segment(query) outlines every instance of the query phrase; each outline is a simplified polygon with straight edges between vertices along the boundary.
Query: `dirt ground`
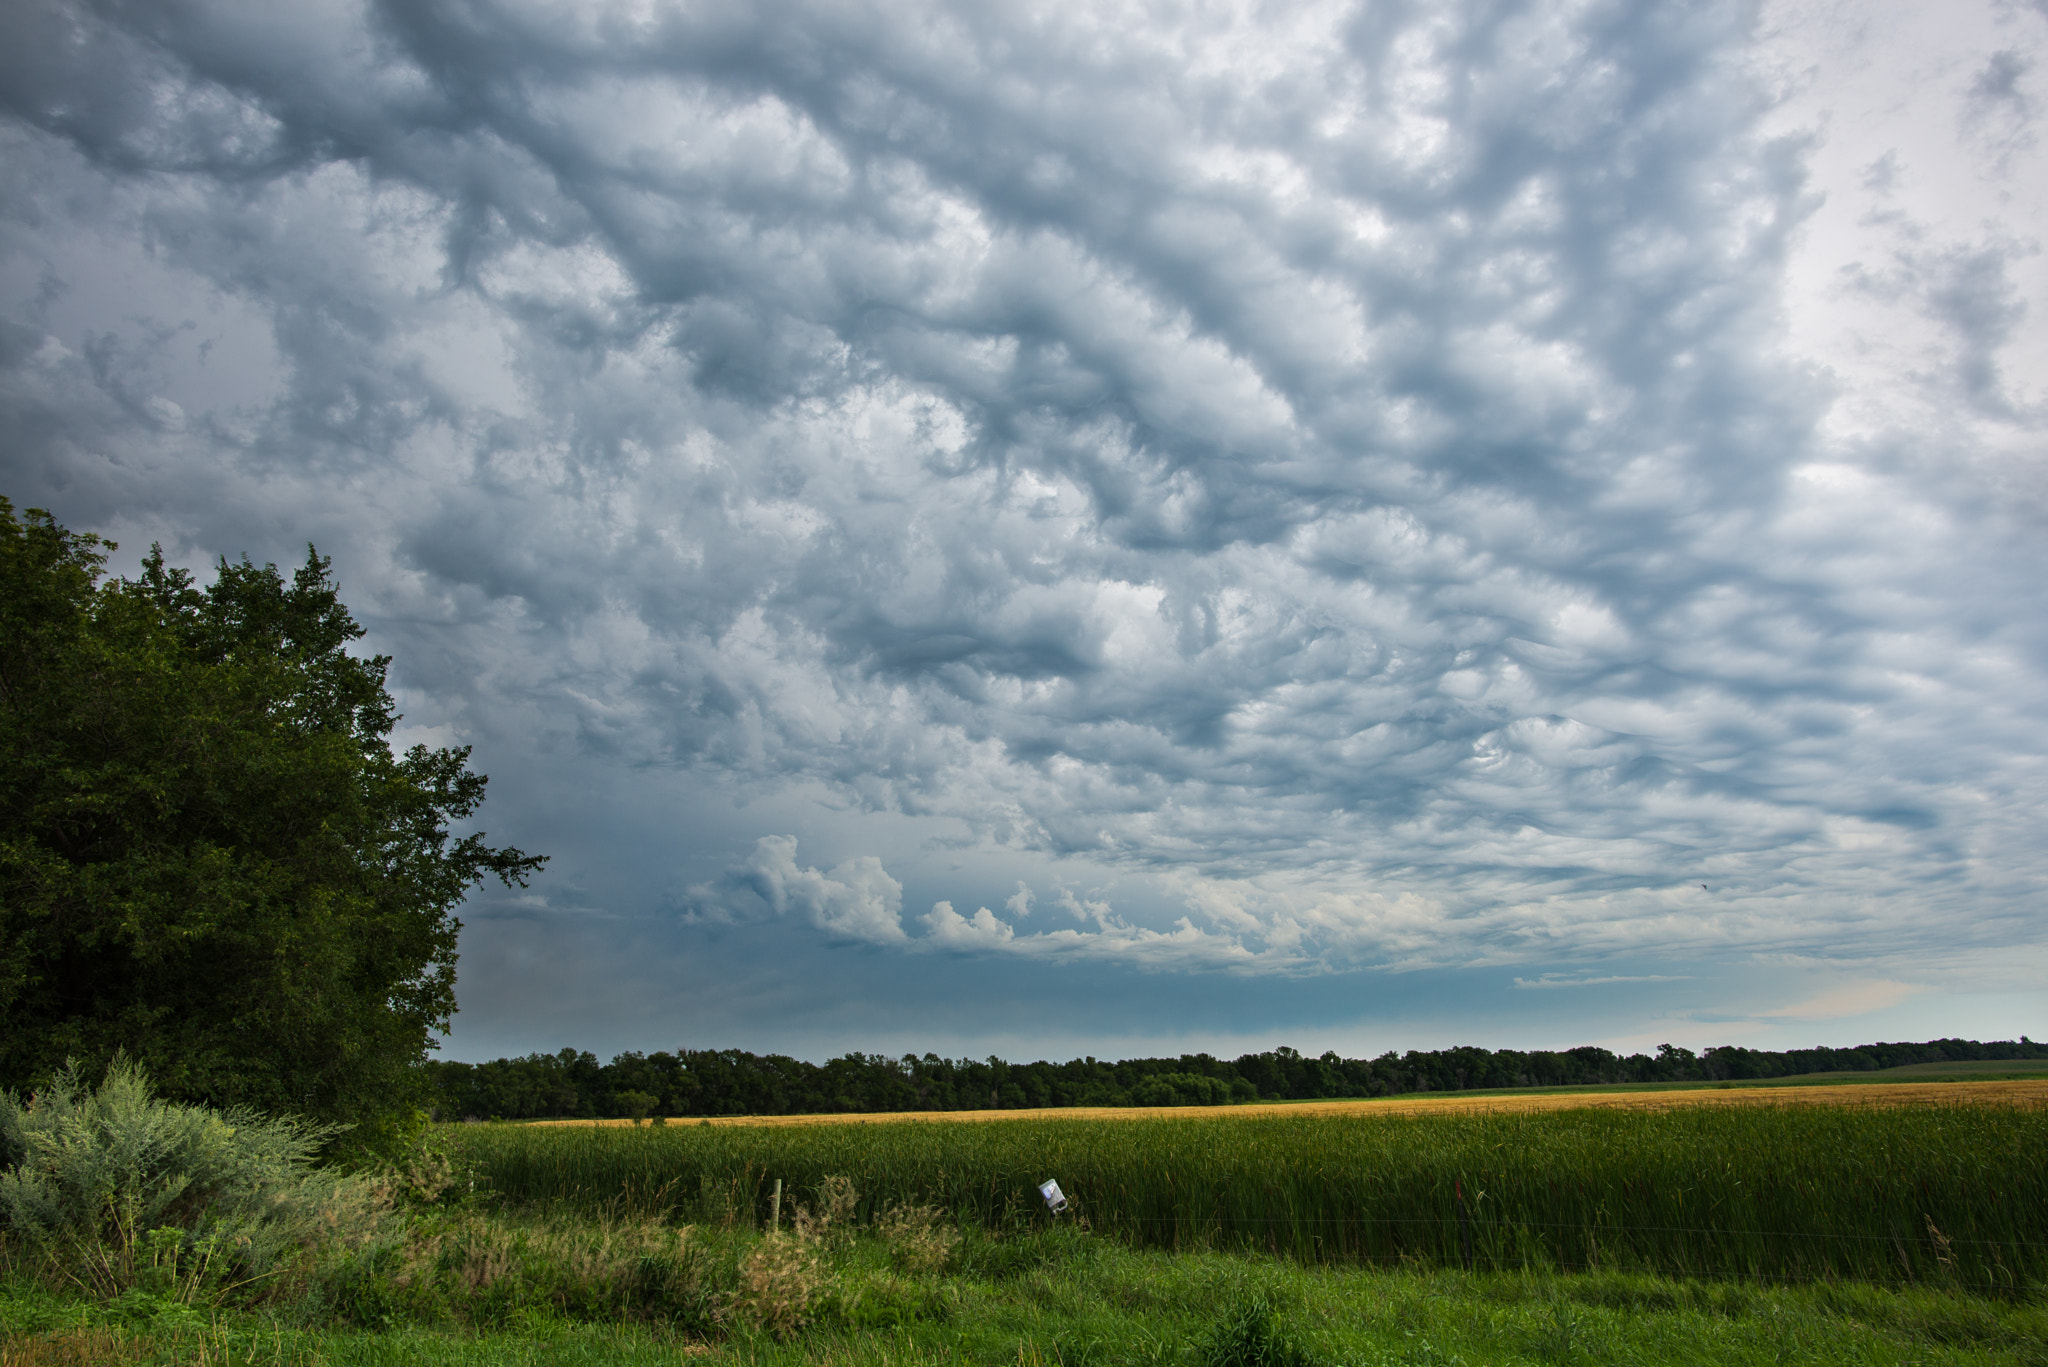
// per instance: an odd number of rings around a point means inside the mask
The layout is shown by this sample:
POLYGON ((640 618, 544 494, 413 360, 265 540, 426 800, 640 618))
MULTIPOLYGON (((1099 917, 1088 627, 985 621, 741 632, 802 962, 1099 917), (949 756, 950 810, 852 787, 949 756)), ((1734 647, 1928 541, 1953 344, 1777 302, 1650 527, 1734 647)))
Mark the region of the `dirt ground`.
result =
MULTIPOLYGON (((1704 1088, 1626 1092, 1563 1092, 1513 1095, 1413 1094, 1387 1098, 1248 1104, 1218 1107, 1123 1108, 1062 1108, 774 1116, 712 1117, 710 1124, 763 1126, 950 1121, 1073 1120, 1123 1120, 1159 1117, 1247 1117, 1277 1115, 1416 1115, 1459 1111, 1518 1113, 1594 1107, 1661 1110, 1684 1106, 1773 1105, 1855 1105, 1976 1104, 2033 1107, 2048 1105, 2048 1079, 2022 1080, 1882 1083, 1837 1085, 1704 1088)), ((532 1124, 625 1126, 635 1122, 618 1119, 537 1121, 532 1124)), ((671 1124, 699 1125, 700 1117, 673 1119, 671 1124)))

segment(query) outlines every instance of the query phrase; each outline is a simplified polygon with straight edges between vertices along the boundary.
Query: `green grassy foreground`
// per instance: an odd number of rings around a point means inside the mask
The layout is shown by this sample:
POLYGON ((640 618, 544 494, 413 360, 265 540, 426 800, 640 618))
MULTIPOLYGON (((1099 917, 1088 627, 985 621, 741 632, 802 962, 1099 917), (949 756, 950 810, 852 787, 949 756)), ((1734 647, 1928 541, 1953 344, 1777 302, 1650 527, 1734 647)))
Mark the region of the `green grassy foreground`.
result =
POLYGON ((765 1221, 773 1180, 805 1193, 833 1174, 852 1178, 872 1212, 888 1202, 934 1202, 977 1228, 1012 1232, 1043 1221, 1034 1186, 1055 1177, 1095 1229, 1131 1245, 1180 1251, 1257 1250, 1313 1261, 1540 1271, 1619 1270, 1693 1276, 1954 1284, 1993 1294, 2030 1294, 2048 1281, 2048 1109, 1981 1105, 1757 1107, 1646 1111, 1588 1109, 1531 1114, 1175 1116, 1107 1122, 1078 1119, 747 1127, 678 1124, 659 1128, 452 1126, 449 1139, 488 1188, 512 1200, 720 1224, 765 1221))
MULTIPOLYGON (((592 1262, 509 1261, 481 1286, 445 1272, 437 1311, 415 1280, 413 1316, 343 1298, 325 1301, 321 1324, 304 1323, 306 1305, 224 1315, 161 1304, 90 1305, 15 1286, 0 1293, 0 1361, 8 1367, 69 1363, 172 1363, 438 1367, 442 1364, 842 1363, 1183 1364, 1188 1367, 1604 1363, 1669 1364, 2048 1364, 2048 1308, 1927 1288, 1890 1290, 1852 1284, 1778 1286, 1620 1274, 1514 1274, 1317 1267, 1259 1255, 1142 1251, 1066 1228, 999 1238, 970 1236, 940 1269, 918 1269, 872 1236, 837 1245, 819 1260, 808 1322, 790 1333, 590 1313, 592 1262)), ((755 1233, 713 1237, 705 1256, 739 1270, 760 1243, 755 1233)), ((560 1222, 510 1219, 497 1232, 536 1247, 566 1237, 560 1222)))

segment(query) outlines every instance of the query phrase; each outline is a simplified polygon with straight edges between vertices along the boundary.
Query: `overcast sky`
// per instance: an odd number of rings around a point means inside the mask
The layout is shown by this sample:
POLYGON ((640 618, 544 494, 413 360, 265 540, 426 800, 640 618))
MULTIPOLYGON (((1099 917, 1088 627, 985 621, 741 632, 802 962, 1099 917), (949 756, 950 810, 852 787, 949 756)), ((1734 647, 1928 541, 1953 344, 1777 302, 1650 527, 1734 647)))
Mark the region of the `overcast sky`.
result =
POLYGON ((0 9, 0 494, 119 541, 123 572, 152 541, 201 571, 222 554, 293 564, 315 542, 394 673, 405 743, 468 744, 492 782, 484 829, 554 861, 526 895, 484 890, 468 903, 453 1058, 562 1047, 1109 1056, 1200 1048, 1789 1044, 2048 1032, 2048 257, 2048 4, 1994 1, 897 4, 894 0, 14 0, 0 9))

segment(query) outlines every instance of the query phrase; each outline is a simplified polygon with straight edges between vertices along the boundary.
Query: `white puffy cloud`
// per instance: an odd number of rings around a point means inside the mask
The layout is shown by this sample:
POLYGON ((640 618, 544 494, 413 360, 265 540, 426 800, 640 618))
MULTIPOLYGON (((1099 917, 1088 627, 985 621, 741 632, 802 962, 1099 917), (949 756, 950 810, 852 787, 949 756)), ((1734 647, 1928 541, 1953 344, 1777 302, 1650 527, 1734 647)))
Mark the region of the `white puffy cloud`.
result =
POLYGON ((985 907, 977 909, 971 919, 959 915, 949 901, 940 900, 924 918, 929 943, 939 948, 960 949, 1000 949, 1015 943, 1014 930, 985 907))
POLYGON ((901 920, 902 885, 889 875, 875 856, 861 856, 840 863, 828 873, 796 863, 797 840, 787 835, 761 836, 747 861, 727 873, 725 888, 707 887, 695 890, 699 902, 716 912, 726 910, 726 899, 735 892, 751 892, 775 917, 796 913, 821 930, 847 939, 879 944, 898 944, 906 939, 901 920))

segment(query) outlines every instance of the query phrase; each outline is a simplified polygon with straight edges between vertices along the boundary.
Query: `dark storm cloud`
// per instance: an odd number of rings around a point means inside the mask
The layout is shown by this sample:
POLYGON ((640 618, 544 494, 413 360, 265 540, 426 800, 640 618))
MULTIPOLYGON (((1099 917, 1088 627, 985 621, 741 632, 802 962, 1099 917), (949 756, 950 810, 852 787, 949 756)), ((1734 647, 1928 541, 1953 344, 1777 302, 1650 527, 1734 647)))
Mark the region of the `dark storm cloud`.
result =
MULTIPOLYGON (((2023 612, 2036 554, 1973 541, 1953 482, 1858 464, 1815 434, 1829 390, 1779 339, 1788 244, 1813 205, 1802 139, 1766 137, 1745 4, 1306 5, 1271 14, 821 3, 601 6, 425 2, 270 9, 199 3, 13 6, 0 47, 8 271, 0 369, 13 493, 201 553, 315 541, 355 553, 381 635, 442 724, 563 766, 663 767, 755 795, 814 790, 842 808, 950 822, 948 837, 1153 878, 1153 904, 1057 893, 1045 874, 1003 918, 967 888, 906 905, 907 874, 868 852, 822 855, 768 824, 702 868, 647 867, 699 921, 776 916, 866 944, 1297 972, 1332 963, 1505 961, 1659 946, 1796 953, 1848 941, 1870 955, 2038 936, 2018 891, 2037 882, 2042 637, 2023 612)), ((1906 256, 1866 275, 1948 330, 1969 401, 2025 420, 2000 367, 2026 311, 2011 272, 2022 246, 1906 256)), ((2025 117, 2026 57, 2000 51, 1968 87, 1985 127, 2025 117)))

